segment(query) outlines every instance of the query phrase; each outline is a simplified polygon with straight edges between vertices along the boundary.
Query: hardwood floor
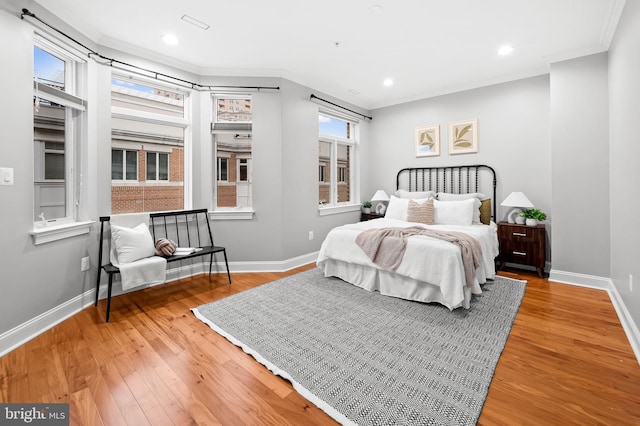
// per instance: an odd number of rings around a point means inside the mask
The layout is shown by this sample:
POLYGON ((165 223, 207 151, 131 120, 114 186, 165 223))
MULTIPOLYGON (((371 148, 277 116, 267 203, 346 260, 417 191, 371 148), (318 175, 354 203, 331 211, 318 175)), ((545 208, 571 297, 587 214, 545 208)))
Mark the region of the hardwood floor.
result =
MULTIPOLYGON (((224 274, 191 278, 113 298, 110 324, 104 323, 104 301, 96 308, 92 306, 51 329, 0 359, 0 398, 2 402, 70 402, 71 425, 170 425, 174 424, 277 425, 318 425, 335 424, 326 414, 297 394, 288 382, 274 375, 193 316, 191 308, 312 267, 308 266, 284 273, 233 274, 233 284, 229 287, 224 274)), ((607 294, 601 291, 548 282, 532 274, 507 272, 503 275, 529 280, 523 302, 498 365, 478 425, 557 425, 580 424, 624 425, 640 424, 640 369, 607 294)))

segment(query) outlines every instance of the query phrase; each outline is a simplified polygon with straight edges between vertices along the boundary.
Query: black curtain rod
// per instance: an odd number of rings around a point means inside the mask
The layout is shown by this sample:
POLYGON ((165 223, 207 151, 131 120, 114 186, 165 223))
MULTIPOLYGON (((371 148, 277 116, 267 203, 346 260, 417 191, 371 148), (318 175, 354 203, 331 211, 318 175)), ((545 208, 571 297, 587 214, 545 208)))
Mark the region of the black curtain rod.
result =
POLYGON ((311 93, 310 98, 311 99, 318 99, 318 100, 329 104, 339 108, 360 116, 366 119, 372 120, 372 117, 363 114, 358 112, 342 106, 319 97, 311 93))
POLYGON ((114 63, 135 69, 152 75, 157 80, 162 77, 190 86, 192 89, 213 91, 214 88, 223 89, 246 89, 259 90, 264 89, 275 90, 279 90, 280 86, 239 86, 227 85, 221 86, 203 85, 180 78, 147 69, 108 57, 104 56, 75 39, 62 31, 54 27, 41 19, 24 7, 20 16, 23 21, 25 16, 32 18, 76 44, 88 51, 87 56, 90 58, 97 57, 105 61, 112 67, 114 63))

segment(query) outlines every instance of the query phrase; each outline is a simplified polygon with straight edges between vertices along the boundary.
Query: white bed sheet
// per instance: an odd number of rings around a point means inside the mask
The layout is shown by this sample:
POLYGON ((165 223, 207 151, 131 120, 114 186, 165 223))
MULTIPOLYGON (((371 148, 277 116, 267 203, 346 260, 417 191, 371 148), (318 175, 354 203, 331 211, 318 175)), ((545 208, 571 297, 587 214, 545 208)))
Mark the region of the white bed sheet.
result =
POLYGON ((493 223, 486 225, 456 226, 452 225, 429 225, 384 218, 340 226, 333 229, 323 241, 316 264, 324 271, 325 276, 334 276, 371 291, 376 290, 386 295, 424 302, 438 302, 451 309, 461 307, 469 309, 471 294, 481 294, 480 285, 495 276, 495 258, 498 254, 497 226, 493 223), (482 251, 481 265, 477 269, 472 288, 467 287, 460 250, 456 245, 426 236, 414 236, 409 238, 403 260, 395 272, 383 270, 374 263, 355 242, 357 235, 364 230, 374 228, 399 227, 410 227, 417 226, 444 231, 452 231, 463 232, 474 237, 480 244, 482 251))

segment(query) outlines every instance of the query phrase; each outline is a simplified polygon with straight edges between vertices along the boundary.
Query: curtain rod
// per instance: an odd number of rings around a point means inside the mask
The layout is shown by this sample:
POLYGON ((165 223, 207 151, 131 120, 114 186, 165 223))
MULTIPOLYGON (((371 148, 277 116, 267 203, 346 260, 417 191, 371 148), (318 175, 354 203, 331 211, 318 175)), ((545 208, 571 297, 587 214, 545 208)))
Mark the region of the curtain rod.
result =
POLYGON ((358 112, 342 106, 319 97, 311 93, 310 98, 311 99, 316 99, 334 106, 360 116, 366 119, 372 120, 372 117, 363 114, 358 112))
POLYGON ((191 89, 206 91, 215 91, 212 89, 250 89, 259 91, 263 89, 272 90, 279 90, 280 86, 240 86, 226 85, 222 86, 212 85, 204 85, 166 74, 154 71, 111 58, 105 56, 92 49, 60 30, 54 27, 41 19, 24 7, 20 15, 20 19, 24 20, 24 17, 27 16, 36 20, 57 33, 88 51, 87 56, 92 59, 99 58, 110 65, 117 64, 132 68, 149 74, 158 81, 160 77, 164 77, 191 87, 191 89))

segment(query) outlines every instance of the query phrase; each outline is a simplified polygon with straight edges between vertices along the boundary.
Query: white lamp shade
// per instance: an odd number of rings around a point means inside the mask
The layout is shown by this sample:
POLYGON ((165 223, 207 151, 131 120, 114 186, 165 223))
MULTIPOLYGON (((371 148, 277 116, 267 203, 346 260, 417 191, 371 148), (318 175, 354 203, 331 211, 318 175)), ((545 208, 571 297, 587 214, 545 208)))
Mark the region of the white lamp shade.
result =
POLYGON ((375 202, 385 201, 389 201, 390 199, 387 193, 383 190, 378 190, 373 196, 371 201, 377 201, 375 202))
POLYGON ((533 208, 534 206, 532 202, 526 197, 524 193, 520 192, 512 192, 501 204, 501 206, 510 207, 533 208))
POLYGON ((510 223, 520 223, 524 221, 524 219, 521 215, 521 211, 520 208, 530 208, 534 207, 533 203, 521 192, 512 192, 501 204, 501 206, 512 207, 511 211, 507 214, 507 221, 510 223))

